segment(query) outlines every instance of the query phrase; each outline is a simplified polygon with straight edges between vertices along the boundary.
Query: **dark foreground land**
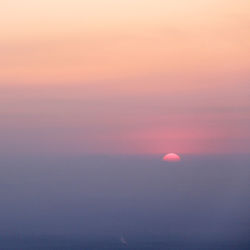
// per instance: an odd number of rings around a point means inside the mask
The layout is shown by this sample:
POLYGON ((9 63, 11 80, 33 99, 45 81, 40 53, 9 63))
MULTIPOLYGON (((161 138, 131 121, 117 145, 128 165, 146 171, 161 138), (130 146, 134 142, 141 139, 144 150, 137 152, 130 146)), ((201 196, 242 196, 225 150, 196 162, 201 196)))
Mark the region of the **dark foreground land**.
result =
POLYGON ((230 242, 232 243, 224 242, 208 243, 194 242, 173 242, 161 241, 135 240, 130 242, 126 245, 122 243, 117 240, 99 240, 94 241, 90 240, 73 239, 53 238, 43 238, 45 237, 37 238, 25 238, 19 239, 10 237, 1 240, 0 247, 1 250, 67 250, 118 250, 123 249, 144 250, 211 250, 246 250, 250 249, 250 242, 230 242))

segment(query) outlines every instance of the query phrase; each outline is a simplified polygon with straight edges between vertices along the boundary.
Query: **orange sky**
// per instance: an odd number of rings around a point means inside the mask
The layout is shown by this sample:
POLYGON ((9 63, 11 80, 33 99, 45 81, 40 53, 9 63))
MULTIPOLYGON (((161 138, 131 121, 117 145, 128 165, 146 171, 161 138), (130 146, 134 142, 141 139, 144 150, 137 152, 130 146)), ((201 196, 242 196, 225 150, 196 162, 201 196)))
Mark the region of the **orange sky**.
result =
POLYGON ((250 2, 246 0, 203 0, 164 1, 160 0, 128 0, 124 1, 106 0, 68 1, 64 0, 22 1, 1 1, 0 32, 0 94, 1 100, 0 117, 3 121, 0 127, 0 132, 5 135, 0 145, 5 151, 35 151, 93 153, 162 153, 175 150, 180 153, 211 153, 249 152, 250 144, 250 103, 249 99, 250 63, 250 2))

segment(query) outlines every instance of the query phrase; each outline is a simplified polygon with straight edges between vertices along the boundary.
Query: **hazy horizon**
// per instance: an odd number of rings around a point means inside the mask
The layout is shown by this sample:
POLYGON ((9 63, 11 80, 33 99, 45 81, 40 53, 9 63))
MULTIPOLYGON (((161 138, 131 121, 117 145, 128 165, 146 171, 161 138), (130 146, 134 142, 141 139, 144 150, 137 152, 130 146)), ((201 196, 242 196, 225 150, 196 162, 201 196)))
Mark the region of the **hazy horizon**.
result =
POLYGON ((0 2, 0 202, 0 250, 100 250, 104 249, 159 250, 248 250, 250 245, 250 44, 250 0, 244 0, 37 0, 9 0, 0 2))

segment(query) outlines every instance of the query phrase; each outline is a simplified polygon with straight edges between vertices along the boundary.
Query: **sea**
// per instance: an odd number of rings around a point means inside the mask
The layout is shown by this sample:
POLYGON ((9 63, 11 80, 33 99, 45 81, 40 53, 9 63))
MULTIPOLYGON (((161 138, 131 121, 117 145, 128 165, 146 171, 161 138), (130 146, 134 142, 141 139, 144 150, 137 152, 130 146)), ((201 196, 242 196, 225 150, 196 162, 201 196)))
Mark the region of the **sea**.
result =
POLYGON ((10 249, 17 250, 56 250, 101 249, 117 250, 121 249, 184 250, 245 250, 250 249, 250 155, 244 154, 229 155, 181 155, 181 162, 162 162, 162 155, 118 155, 50 156, 38 155, 0 156, 0 250, 10 249))

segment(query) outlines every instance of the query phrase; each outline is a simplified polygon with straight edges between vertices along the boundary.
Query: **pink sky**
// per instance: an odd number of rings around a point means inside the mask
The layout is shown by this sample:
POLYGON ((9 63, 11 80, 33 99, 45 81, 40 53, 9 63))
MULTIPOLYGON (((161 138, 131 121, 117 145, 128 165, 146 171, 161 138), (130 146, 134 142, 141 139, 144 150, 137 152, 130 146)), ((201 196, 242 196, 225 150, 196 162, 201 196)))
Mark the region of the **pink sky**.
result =
POLYGON ((1 2, 0 33, 0 131, 2 135, 0 146, 2 152, 30 153, 107 154, 149 154, 173 152, 198 154, 217 153, 250 153, 250 148, 250 42, 250 2, 246 0, 233 1, 229 0, 190 1, 134 0, 121 1, 109 0, 36 1, 26 0, 21 1, 14 0, 1 2))

